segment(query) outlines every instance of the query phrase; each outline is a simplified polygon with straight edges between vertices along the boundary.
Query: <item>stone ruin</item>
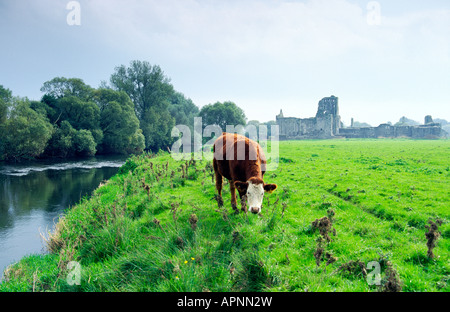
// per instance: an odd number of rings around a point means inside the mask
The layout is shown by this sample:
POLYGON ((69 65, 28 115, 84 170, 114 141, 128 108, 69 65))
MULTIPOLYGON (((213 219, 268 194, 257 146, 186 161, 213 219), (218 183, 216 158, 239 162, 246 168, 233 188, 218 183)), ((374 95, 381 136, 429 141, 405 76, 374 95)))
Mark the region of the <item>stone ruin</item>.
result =
POLYGON ((316 116, 308 118, 285 117, 281 109, 280 114, 276 116, 276 122, 279 126, 279 140, 312 139, 349 138, 398 138, 402 137, 420 139, 433 139, 446 137, 447 133, 442 128, 440 124, 434 122, 431 116, 426 116, 424 125, 412 126, 395 126, 388 124, 381 124, 376 127, 353 127, 353 117, 351 127, 344 128, 339 114, 338 97, 332 96, 326 97, 319 101, 316 116))
POLYGON ((338 98, 332 95, 331 97, 323 98, 319 103, 318 109, 315 117, 309 118, 284 117, 282 110, 280 110, 280 114, 276 116, 276 121, 279 126, 280 139, 313 139, 320 138, 322 139, 331 138, 339 135, 339 129, 343 127, 342 123, 340 119, 338 104, 338 98))

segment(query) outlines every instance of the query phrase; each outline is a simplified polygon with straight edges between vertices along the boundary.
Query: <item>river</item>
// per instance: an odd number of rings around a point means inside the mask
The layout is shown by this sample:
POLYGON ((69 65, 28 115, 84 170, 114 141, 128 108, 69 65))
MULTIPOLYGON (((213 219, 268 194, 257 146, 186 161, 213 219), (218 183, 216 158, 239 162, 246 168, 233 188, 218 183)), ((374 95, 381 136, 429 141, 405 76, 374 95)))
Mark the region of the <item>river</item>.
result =
POLYGON ((97 188, 101 181, 106 180, 113 176, 125 161, 125 157, 93 157, 86 159, 79 159, 68 161, 40 161, 15 164, 0 164, 0 281, 7 266, 19 260, 25 255, 45 252, 45 245, 39 233, 46 234, 54 229, 55 224, 64 211, 77 203, 83 197, 88 196, 97 188))

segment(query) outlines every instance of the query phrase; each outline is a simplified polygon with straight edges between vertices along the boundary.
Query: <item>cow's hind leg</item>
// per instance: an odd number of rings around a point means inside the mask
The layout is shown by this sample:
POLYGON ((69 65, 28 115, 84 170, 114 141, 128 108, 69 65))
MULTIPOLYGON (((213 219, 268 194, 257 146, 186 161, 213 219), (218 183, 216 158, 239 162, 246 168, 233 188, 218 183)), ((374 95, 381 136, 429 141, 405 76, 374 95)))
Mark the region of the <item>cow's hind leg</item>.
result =
POLYGON ((217 198, 216 198, 219 207, 222 207, 224 203, 223 201, 222 194, 222 187, 223 179, 219 172, 217 171, 215 171, 216 188, 218 192, 217 198))

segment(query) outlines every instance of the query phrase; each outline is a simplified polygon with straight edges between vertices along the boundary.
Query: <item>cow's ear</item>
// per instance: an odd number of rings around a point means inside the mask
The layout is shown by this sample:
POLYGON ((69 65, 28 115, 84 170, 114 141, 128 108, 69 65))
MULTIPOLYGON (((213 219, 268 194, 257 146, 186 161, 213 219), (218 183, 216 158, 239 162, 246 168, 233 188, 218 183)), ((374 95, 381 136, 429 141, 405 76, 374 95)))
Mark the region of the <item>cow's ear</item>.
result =
POLYGON ((275 189, 276 191, 277 186, 276 184, 265 184, 264 187, 265 192, 270 193, 272 193, 275 189))
POLYGON ((237 188, 239 192, 244 193, 247 191, 248 186, 248 182, 235 181, 234 184, 236 188, 237 188))

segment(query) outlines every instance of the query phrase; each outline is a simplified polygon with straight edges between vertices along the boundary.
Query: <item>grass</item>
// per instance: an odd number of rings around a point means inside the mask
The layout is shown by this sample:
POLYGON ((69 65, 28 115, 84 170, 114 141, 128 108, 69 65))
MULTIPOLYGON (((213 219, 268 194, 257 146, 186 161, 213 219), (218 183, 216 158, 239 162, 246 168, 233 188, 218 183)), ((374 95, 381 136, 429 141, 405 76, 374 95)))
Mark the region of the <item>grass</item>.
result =
POLYGON ((399 140, 356 140, 292 141, 280 142, 280 159, 278 169, 265 174, 266 183, 277 183, 279 187, 273 194, 266 195, 261 215, 233 214, 229 191, 225 184, 223 197, 225 204, 222 209, 217 206, 211 163, 206 161, 175 161, 167 154, 131 157, 115 176, 66 213, 48 239, 48 255, 29 255, 7 269, 0 291, 312 291, 316 292, 335 291, 450 291, 450 218, 449 169, 450 144, 448 140, 425 141, 399 140), (81 266, 81 285, 67 282, 73 272, 68 267, 69 261, 77 261, 81 266), (430 232, 430 219, 440 225, 434 234, 432 258, 428 252, 426 233, 430 232), (377 272, 380 283, 369 283, 377 272), (327 224, 321 230, 320 219, 327 224))

